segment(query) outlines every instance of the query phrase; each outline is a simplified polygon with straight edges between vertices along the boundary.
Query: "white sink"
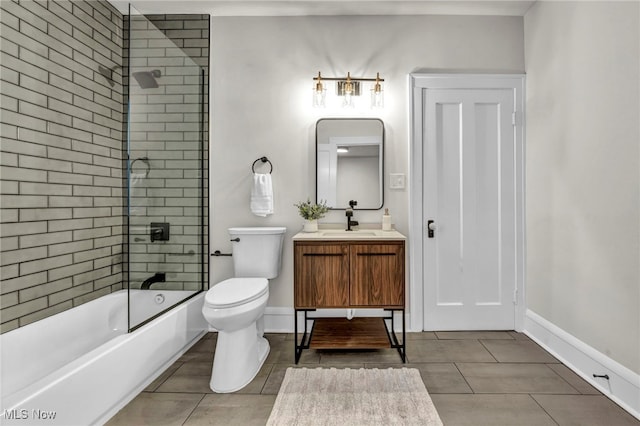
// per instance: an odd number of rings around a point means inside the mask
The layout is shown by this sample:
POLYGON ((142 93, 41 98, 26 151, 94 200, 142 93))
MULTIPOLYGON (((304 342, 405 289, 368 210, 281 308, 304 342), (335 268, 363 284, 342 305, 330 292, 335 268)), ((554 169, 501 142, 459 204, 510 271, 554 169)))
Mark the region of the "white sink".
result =
POLYGON ((322 236, 329 237, 355 237, 370 236, 374 236, 378 235, 374 232, 366 231, 321 231, 322 236))
POLYGON ((406 238, 401 234, 394 230, 388 231, 384 231, 380 229, 375 229, 367 228, 360 230, 347 231, 339 228, 325 228, 315 232, 300 232, 293 237, 294 240, 301 241, 336 240, 340 241, 359 240, 405 240, 406 238))

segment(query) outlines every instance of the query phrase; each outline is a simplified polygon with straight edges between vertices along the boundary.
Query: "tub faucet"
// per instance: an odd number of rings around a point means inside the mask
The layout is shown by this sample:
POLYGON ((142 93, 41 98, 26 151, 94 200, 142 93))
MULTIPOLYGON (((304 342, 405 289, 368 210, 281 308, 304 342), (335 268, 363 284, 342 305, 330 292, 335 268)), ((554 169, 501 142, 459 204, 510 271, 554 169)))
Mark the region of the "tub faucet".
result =
POLYGON ((151 285, 154 283, 159 282, 166 282, 166 274, 164 273, 156 273, 156 274, 147 279, 142 283, 141 288, 143 290, 149 290, 151 285))
POLYGON ((353 231, 350 227, 359 225, 359 222, 350 218, 352 218, 354 213, 353 208, 357 205, 357 201, 353 200, 349 200, 349 205, 350 207, 346 209, 345 214, 347 218, 347 227, 346 231, 353 231))

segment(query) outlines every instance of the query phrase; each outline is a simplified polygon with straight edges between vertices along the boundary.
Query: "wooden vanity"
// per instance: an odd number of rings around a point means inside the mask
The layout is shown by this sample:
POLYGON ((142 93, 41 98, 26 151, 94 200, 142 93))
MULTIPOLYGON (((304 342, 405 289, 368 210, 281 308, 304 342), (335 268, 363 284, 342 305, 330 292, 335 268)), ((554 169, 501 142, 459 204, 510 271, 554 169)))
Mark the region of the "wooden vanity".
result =
POLYGON ((321 349, 349 348, 354 349, 396 348, 405 362, 405 327, 404 320, 405 298, 405 237, 396 231, 366 230, 356 231, 326 230, 310 233, 301 232, 294 236, 294 297, 295 319, 295 359, 297 364, 304 349, 312 348, 321 349), (382 309, 385 315, 374 317, 359 317, 354 319, 322 317, 319 309, 382 309), (401 312, 402 330, 402 340, 398 339, 394 331, 394 315, 396 311, 401 312), (303 316, 302 338, 298 340, 299 318, 303 316))

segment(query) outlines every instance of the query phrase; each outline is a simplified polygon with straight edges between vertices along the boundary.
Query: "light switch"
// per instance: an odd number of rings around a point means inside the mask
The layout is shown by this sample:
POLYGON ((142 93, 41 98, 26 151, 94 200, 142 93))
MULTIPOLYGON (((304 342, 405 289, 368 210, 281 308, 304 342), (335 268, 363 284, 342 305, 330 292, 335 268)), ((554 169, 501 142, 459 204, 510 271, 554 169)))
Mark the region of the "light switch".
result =
POLYGON ((401 173, 390 173, 390 189, 404 189, 405 187, 405 174, 401 173))

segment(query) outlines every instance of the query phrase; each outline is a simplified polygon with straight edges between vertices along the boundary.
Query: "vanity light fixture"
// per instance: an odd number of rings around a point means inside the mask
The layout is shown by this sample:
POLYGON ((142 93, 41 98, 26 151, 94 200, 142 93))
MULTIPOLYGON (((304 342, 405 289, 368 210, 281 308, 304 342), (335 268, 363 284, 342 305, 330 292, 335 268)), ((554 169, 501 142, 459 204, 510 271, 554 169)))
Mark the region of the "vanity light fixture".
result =
POLYGON ((336 94, 343 98, 342 103, 342 107, 354 107, 354 97, 361 96, 361 82, 373 82, 371 89, 371 108, 381 108, 384 106, 382 81, 384 81, 377 72, 376 78, 362 78, 352 77, 349 71, 346 77, 331 77, 329 78, 321 76, 321 72, 318 72, 318 76, 313 78, 314 82, 313 95, 313 107, 326 107, 326 88, 322 81, 336 81, 336 94))
POLYGON ((346 146, 338 146, 337 149, 337 153, 347 153, 349 152, 349 148, 346 146))

